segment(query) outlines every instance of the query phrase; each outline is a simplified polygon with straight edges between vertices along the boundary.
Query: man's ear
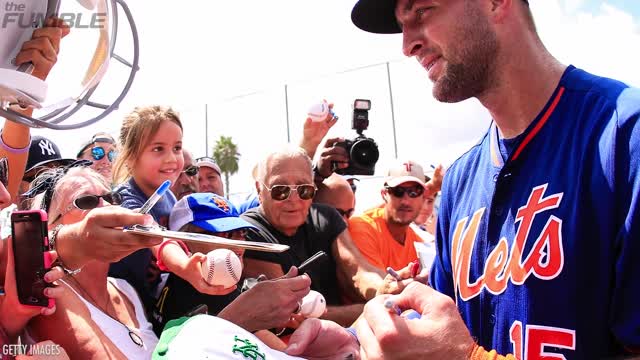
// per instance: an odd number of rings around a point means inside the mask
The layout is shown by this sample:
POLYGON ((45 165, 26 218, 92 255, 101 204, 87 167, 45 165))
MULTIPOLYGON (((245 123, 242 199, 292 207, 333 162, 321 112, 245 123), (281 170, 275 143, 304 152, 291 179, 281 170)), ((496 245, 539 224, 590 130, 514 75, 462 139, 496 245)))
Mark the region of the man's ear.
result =
POLYGON ((382 189, 381 192, 381 196, 385 204, 388 203, 388 196, 389 196, 387 191, 386 189, 382 189))
MULTIPOLYGON (((490 0, 489 2, 490 10, 489 14, 493 23, 499 23, 503 22, 508 13, 512 10, 513 5, 513 0, 490 0)), ((522 0, 515 0, 518 1, 524 1, 522 0)))
POLYGON ((261 186, 260 182, 256 181, 255 182, 254 184, 258 195, 262 194, 261 193, 261 186))

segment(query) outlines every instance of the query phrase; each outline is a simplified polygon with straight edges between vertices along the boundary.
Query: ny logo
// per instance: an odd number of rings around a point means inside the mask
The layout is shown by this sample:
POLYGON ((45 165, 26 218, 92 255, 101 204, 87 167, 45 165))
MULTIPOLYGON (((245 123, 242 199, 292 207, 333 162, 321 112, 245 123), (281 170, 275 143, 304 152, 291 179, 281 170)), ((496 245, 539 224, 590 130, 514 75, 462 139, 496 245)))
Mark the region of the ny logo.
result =
POLYGON ((227 202, 223 199, 217 197, 213 197, 214 202, 218 208, 228 213, 230 210, 230 208, 227 202))
POLYGON ((406 166, 405 167, 407 172, 411 172, 413 164, 409 162, 405 163, 402 164, 406 166))
POLYGON ((47 155, 51 156, 56 154, 55 149, 54 151, 53 145, 50 141, 46 140, 41 140, 38 145, 41 149, 41 154, 44 155, 45 155, 45 151, 47 151, 47 155))

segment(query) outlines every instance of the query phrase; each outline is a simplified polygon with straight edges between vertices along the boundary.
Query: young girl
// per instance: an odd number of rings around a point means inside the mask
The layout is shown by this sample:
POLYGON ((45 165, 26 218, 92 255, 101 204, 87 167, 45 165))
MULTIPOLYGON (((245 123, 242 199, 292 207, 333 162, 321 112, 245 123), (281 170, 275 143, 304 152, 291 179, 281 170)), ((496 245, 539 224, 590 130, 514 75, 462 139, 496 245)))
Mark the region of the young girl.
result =
MULTIPOLYGON (((113 183, 118 185, 115 191, 121 195, 122 201, 121 206, 130 209, 139 209, 165 180, 169 180, 173 183, 178 179, 184 163, 182 151, 182 125, 177 113, 170 108, 158 106, 137 107, 124 119, 119 140, 121 150, 113 167, 113 183)), ((155 291, 160 279, 151 249, 142 249, 111 265, 109 275, 113 277, 125 279, 138 291, 146 308, 150 310, 156 297, 155 291)), ((158 203, 151 209, 150 213, 157 223, 166 227, 171 210, 176 202, 176 197, 168 190, 158 203)))

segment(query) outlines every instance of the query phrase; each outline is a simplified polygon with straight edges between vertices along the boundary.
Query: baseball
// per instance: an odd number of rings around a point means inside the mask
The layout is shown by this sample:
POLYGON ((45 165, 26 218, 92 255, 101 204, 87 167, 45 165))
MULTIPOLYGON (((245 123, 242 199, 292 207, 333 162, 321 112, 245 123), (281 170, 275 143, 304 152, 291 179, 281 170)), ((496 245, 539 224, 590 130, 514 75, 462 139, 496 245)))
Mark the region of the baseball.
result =
POLYGON ((329 104, 325 101, 323 101, 323 102, 315 104, 310 107, 308 111, 308 116, 312 121, 319 122, 323 121, 326 117, 329 112, 329 104))
POLYGON ((240 260, 236 254, 231 250, 220 248, 222 249, 216 249, 208 253, 205 260, 202 264, 201 270, 203 278, 209 285, 222 286, 226 288, 233 286, 239 281, 242 273, 242 265, 240 260))
POLYGON ((322 294, 316 291, 311 290, 302 300, 300 308, 300 314, 308 318, 318 318, 324 314, 326 307, 326 303, 325 299, 322 294))

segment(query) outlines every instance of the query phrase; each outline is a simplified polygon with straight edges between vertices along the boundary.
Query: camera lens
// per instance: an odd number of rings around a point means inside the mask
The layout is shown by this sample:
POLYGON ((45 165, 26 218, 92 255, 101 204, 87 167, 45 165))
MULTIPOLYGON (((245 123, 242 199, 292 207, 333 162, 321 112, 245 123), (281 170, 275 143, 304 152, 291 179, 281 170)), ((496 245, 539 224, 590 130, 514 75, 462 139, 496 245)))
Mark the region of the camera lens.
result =
POLYGON ((364 167, 374 167, 379 158, 379 151, 376 144, 369 139, 363 139, 355 142, 352 147, 350 154, 351 161, 364 167))

